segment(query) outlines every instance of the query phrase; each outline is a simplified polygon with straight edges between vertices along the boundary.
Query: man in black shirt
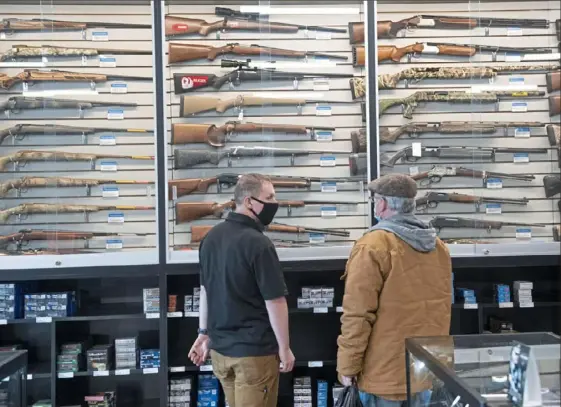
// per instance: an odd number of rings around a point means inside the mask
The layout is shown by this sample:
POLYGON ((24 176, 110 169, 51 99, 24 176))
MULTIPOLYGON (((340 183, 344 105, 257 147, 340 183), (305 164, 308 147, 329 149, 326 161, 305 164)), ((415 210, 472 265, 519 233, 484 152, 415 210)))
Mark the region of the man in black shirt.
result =
POLYGON ((234 191, 236 210, 230 213, 226 220, 211 229, 200 245, 199 256, 201 285, 199 335, 188 355, 194 363, 200 365, 207 359, 210 350, 214 373, 220 380, 230 407, 277 407, 279 372, 290 372, 294 365, 294 357, 289 345, 288 309, 286 299, 287 291, 279 261, 274 245, 263 233, 264 227, 270 224, 278 208, 273 186, 268 178, 255 174, 241 176, 234 191))

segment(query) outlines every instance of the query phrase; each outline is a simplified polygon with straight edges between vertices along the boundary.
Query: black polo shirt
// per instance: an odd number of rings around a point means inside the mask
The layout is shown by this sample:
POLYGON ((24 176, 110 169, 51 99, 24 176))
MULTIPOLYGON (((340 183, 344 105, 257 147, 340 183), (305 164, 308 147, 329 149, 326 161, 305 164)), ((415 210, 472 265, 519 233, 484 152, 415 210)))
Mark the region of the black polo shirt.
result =
POLYGON ((276 250, 270 239, 263 234, 261 225, 248 216, 231 212, 225 221, 211 229, 200 245, 199 254, 201 285, 206 289, 208 306, 208 328, 212 349, 226 356, 233 357, 265 356, 278 353, 278 345, 267 312, 265 301, 282 297, 288 294, 276 250))

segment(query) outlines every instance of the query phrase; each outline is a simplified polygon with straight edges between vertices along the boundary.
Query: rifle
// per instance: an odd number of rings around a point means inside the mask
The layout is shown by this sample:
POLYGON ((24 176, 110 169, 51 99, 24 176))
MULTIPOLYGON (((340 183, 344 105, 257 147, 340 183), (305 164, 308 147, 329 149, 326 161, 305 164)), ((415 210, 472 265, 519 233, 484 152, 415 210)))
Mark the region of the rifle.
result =
POLYGON ((550 72, 546 74, 546 81, 548 93, 552 93, 552 92, 561 90, 561 70, 558 70, 554 72, 550 72))
POLYGON ((136 103, 103 102, 80 101, 80 100, 63 99, 36 97, 12 96, 6 101, 0 104, 0 111, 16 114, 23 110, 52 109, 80 109, 78 110, 91 109, 97 107, 111 106, 130 107, 137 107, 136 103))
POLYGON ((134 236, 147 236, 147 233, 137 234, 139 233, 97 232, 65 231, 55 230, 41 230, 23 229, 8 235, 0 235, 0 247, 5 247, 11 244, 16 244, 18 248, 31 241, 41 241, 82 240, 86 241, 98 237, 106 237, 113 236, 117 237, 134 236))
POLYGON ((55 204, 32 203, 28 204, 21 204, 11 208, 3 210, 0 210, 0 223, 6 223, 11 216, 16 216, 21 217, 22 215, 39 214, 54 214, 77 213, 81 213, 88 214, 102 211, 123 210, 152 210, 156 208, 153 206, 142 206, 120 205, 86 205, 64 204, 55 204))
POLYGON ((405 29, 417 28, 440 29, 473 29, 479 27, 510 27, 533 28, 549 28, 549 21, 545 19, 516 19, 488 17, 472 17, 424 15, 418 15, 395 22, 389 20, 377 22, 377 38, 395 38, 399 32, 405 29))
POLYGON ((112 55, 152 55, 152 50, 134 50, 112 49, 90 48, 73 48, 53 46, 49 45, 33 46, 19 44, 13 46, 10 50, 0 55, 0 62, 11 60, 35 58, 50 57, 82 57, 84 56, 89 57, 109 54, 112 55))
POLYGON ((175 145, 179 144, 196 143, 205 143, 214 147, 223 147, 227 141, 231 141, 232 135, 242 133, 263 133, 267 132, 288 133, 310 135, 310 139, 315 139, 314 131, 319 130, 335 131, 335 128, 327 127, 304 126, 300 125, 282 124, 242 123, 238 121, 228 121, 224 125, 218 126, 210 124, 194 124, 176 123, 172 124, 171 137, 171 143, 175 145))
POLYGON ((5 171, 8 163, 14 163, 19 166, 24 165, 30 161, 34 162, 45 161, 91 161, 93 166, 93 161, 100 159, 109 158, 139 160, 154 160, 154 156, 140 156, 118 155, 87 153, 77 153, 54 151, 24 150, 4 156, 0 156, 0 171, 5 171))
POLYGON ((9 180, 5 182, 0 182, 0 197, 5 197, 11 189, 15 189, 19 191, 26 191, 30 188, 37 188, 54 187, 58 188, 71 187, 85 187, 89 189, 94 186, 105 185, 143 185, 152 184, 152 181, 117 180, 93 179, 70 178, 62 177, 21 177, 23 178, 9 180))
POLYGON ((98 253, 94 251, 89 251, 81 249, 59 249, 37 248, 32 248, 34 249, 29 249, 13 251, 9 250, 0 250, 0 256, 26 255, 60 255, 77 254, 98 253))
POLYGON ((429 171, 421 172, 410 177, 416 181, 420 181, 420 185, 424 186, 439 183, 443 177, 456 177, 477 178, 485 181, 489 179, 508 179, 531 182, 535 179, 534 175, 511 174, 488 171, 483 171, 475 170, 463 167, 459 167, 439 166, 435 165, 429 171))
MULTIPOLYGON (((311 228, 300 226, 295 226, 276 223, 272 223, 264 229, 270 232, 303 234, 304 233, 314 233, 337 236, 344 237, 350 237, 350 232, 334 229, 329 229, 311 228)), ((191 226, 191 242, 194 243, 200 242, 212 228, 213 226, 204 225, 206 226, 191 226)))
POLYGON ((174 151, 175 169, 184 169, 191 168, 199 164, 209 163, 216 166, 225 158, 231 159, 234 158, 277 157, 286 157, 307 156, 313 154, 346 154, 349 152, 341 151, 326 151, 304 150, 299 150, 264 147, 252 147, 236 146, 217 151, 187 149, 181 150, 177 149, 174 151))
POLYGON ((241 82, 283 81, 293 81, 296 83, 300 80, 304 79, 325 78, 346 78, 353 77, 353 74, 331 73, 318 73, 284 72, 278 71, 274 68, 270 69, 249 68, 250 58, 246 62, 240 61, 236 61, 221 59, 221 67, 236 67, 237 69, 223 76, 219 76, 212 74, 184 74, 178 73, 174 74, 174 93, 179 94, 188 93, 200 88, 211 87, 218 91, 227 83, 238 86, 241 82))
POLYGON ((545 194, 546 198, 549 198, 561 193, 561 180, 560 176, 546 175, 543 179, 543 183, 545 191, 545 194))
POLYGON ((283 98, 263 97, 247 95, 238 95, 233 97, 223 99, 219 98, 202 96, 182 96, 180 102, 180 117, 188 117, 195 114, 214 110, 219 113, 223 113, 232 108, 241 109, 245 107, 260 106, 290 106, 294 105, 299 106, 312 103, 321 104, 345 104, 356 103, 352 101, 309 100, 302 98, 283 98))
POLYGON ((350 38, 350 44, 353 44, 364 43, 365 39, 365 32, 364 23, 362 22, 349 22, 348 27, 349 34, 350 38))
POLYGON ((550 117, 552 116, 559 115, 561 112, 561 95, 556 95, 554 96, 550 96, 549 99, 549 113, 550 117))
POLYGON ((540 91, 484 91, 475 93, 459 91, 418 91, 404 98, 392 98, 379 100, 379 116, 383 115, 389 108, 397 105, 401 105, 403 110, 402 114, 404 118, 412 119, 413 112, 420 102, 442 102, 464 104, 468 104, 497 103, 499 100, 507 98, 534 97, 544 96, 546 92, 540 91))
POLYGON ((73 72, 57 70, 49 70, 49 71, 34 69, 25 69, 24 71, 14 76, 0 73, 0 89, 11 89, 15 84, 25 82, 31 84, 35 82, 42 82, 46 81, 51 82, 103 82, 119 80, 147 80, 151 81, 154 79, 150 77, 144 77, 120 75, 115 75, 97 74, 73 72))
POLYGON ((17 32, 31 32, 54 31, 83 31, 89 28, 127 28, 132 29, 151 28, 151 25, 145 24, 132 24, 118 23, 96 22, 80 22, 45 19, 30 19, 8 18, 0 20, 0 32, 8 33, 11 34, 17 32))
POLYGON ((306 58, 310 56, 334 59, 343 60, 347 60, 349 57, 309 51, 300 51, 261 46, 254 44, 248 45, 244 45, 237 43, 230 43, 223 46, 216 47, 205 45, 174 43, 170 42, 168 50, 168 61, 170 64, 191 61, 201 59, 213 60, 217 57, 229 54, 247 56, 287 57, 296 58, 306 58))
POLYGON ((544 225, 531 223, 508 222, 473 219, 450 216, 437 216, 428 223, 439 232, 444 228, 460 228, 483 229, 487 229, 489 233, 494 229, 498 230, 505 226, 539 227, 545 227, 544 225))
MULTIPOLYGON (((211 216, 216 218, 221 219, 226 211, 235 209, 236 205, 234 200, 229 201, 222 204, 214 202, 184 202, 175 204, 175 223, 179 224, 196 220, 211 216)), ((312 200, 281 200, 278 201, 279 207, 296 208, 304 207, 310 205, 358 205, 357 202, 320 201, 312 200)))
MULTIPOLYGON (((171 200, 197 192, 203 193, 207 192, 210 186, 216 184, 219 192, 224 188, 231 188, 235 186, 242 174, 223 173, 212 177, 206 178, 177 179, 168 181, 169 199, 171 200), (176 194, 173 191, 175 186, 176 194)), ((301 177, 279 176, 267 176, 275 188, 302 188, 309 189, 313 183, 332 182, 350 182, 365 181, 362 179, 345 178, 301 177)))
MULTIPOLYGON (((421 146, 421 156, 424 157, 434 157, 450 159, 468 159, 480 161, 485 160, 494 162, 496 153, 528 153, 545 154, 548 150, 544 148, 511 148, 489 147, 431 146, 421 146)), ((399 160, 404 160, 408 162, 416 162, 420 157, 413 156, 412 147, 406 147, 393 155, 383 154, 380 161, 381 166, 393 167, 399 160)))
POLYGON ((379 136, 380 144, 390 143, 394 144, 403 134, 407 134, 411 138, 417 138, 418 135, 425 133, 456 134, 495 134, 499 128, 504 129, 505 133, 511 128, 528 128, 547 127, 551 126, 544 123, 536 122, 461 122, 448 121, 444 122, 413 122, 399 127, 392 130, 386 128, 380 129, 379 136))
POLYGON ((476 209, 479 210, 481 203, 494 203, 520 205, 527 205, 529 201, 527 198, 519 199, 512 199, 493 197, 486 197, 455 193, 436 192, 431 191, 426 193, 423 197, 416 199, 416 210, 421 211, 426 210, 429 208, 436 208, 440 202, 466 203, 475 205, 476 209))
POLYGON ((210 33, 222 31, 251 31, 262 32, 285 33, 296 33, 301 29, 337 33, 346 33, 346 29, 339 29, 327 27, 315 26, 308 26, 292 24, 272 22, 262 22, 248 19, 237 16, 228 16, 221 20, 215 22, 209 23, 201 19, 187 18, 165 15, 165 35, 168 37, 189 34, 196 34, 207 37, 210 33))
POLYGON ((145 133, 154 132, 154 130, 140 129, 129 128, 129 129, 95 127, 80 127, 72 126, 47 124, 43 125, 37 124, 17 124, 17 125, 1 130, 0 131, 0 145, 9 136, 19 140, 24 139, 26 135, 66 135, 79 134, 86 135, 105 132, 124 133, 145 133))

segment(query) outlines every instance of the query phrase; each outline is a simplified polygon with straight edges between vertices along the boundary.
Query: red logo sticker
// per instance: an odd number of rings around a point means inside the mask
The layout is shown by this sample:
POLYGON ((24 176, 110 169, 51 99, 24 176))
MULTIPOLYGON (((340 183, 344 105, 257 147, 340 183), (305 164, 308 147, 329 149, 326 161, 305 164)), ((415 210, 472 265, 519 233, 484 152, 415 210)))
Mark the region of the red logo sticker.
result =
POLYGON ((207 84, 208 82, 208 77, 204 76, 183 76, 181 80, 181 87, 184 89, 189 89, 201 87, 207 84))
POLYGON ((190 27, 186 24, 174 24, 172 27, 173 30, 176 31, 187 31, 189 28, 190 27))

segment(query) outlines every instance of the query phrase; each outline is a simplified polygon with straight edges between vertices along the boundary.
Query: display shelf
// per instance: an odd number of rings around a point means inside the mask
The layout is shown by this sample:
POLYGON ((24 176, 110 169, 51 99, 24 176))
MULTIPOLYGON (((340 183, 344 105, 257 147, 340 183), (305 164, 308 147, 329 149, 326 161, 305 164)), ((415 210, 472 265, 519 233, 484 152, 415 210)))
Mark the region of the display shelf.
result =
POLYGON ((457 304, 459 303, 452 304, 452 308, 457 309, 464 309, 468 310, 471 309, 470 305, 477 305, 478 308, 489 309, 509 309, 516 308, 521 309, 534 308, 553 307, 557 307, 561 306, 561 302, 533 302, 533 307, 520 307, 516 302, 511 306, 502 306, 497 303, 487 303, 465 304, 457 304))
POLYGON ((28 365, 27 380, 50 379, 52 375, 51 372, 51 364, 47 362, 43 363, 33 364, 28 365))
POLYGON ((159 368, 154 371, 145 372, 144 369, 134 369, 121 369, 106 371, 83 371, 66 373, 64 372, 57 372, 57 378, 62 380, 77 377, 104 377, 115 376, 119 377, 124 376, 149 375, 159 374, 159 368), (62 373, 63 377, 59 377, 62 373))

